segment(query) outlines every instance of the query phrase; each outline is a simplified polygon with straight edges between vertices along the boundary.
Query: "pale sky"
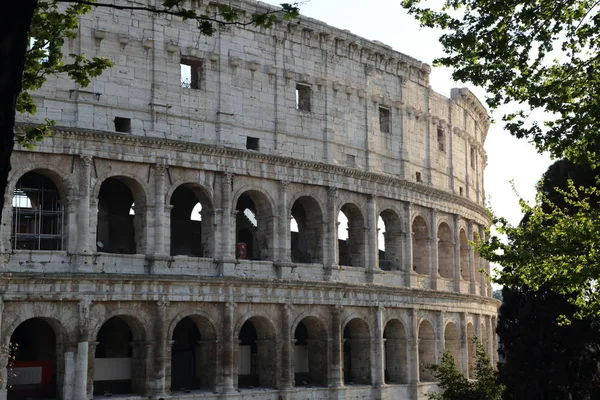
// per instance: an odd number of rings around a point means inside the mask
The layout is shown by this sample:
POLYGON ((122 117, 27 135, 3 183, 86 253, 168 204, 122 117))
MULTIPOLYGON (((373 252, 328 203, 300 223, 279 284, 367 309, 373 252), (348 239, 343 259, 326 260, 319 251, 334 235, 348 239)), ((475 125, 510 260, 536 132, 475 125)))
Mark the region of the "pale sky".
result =
MULTIPOLYGON (((356 34, 370 40, 377 40, 393 47, 395 50, 430 64, 432 60, 442 54, 442 49, 438 41, 439 33, 429 29, 421 29, 412 17, 408 15, 400 5, 400 0, 311 0, 301 6, 301 14, 324 22, 339 29, 347 29, 356 34)), ((488 157, 488 165, 485 172, 485 183, 486 197, 490 199, 490 206, 496 214, 507 218, 513 223, 517 224, 521 218, 518 199, 511 189, 510 180, 514 180, 517 191, 524 199, 533 200, 536 183, 551 162, 549 156, 538 154, 532 145, 523 140, 517 140, 504 131, 500 123, 491 125, 485 144, 488 157)), ((481 89, 452 81, 450 71, 439 67, 433 69, 430 78, 430 83, 435 91, 448 98, 452 87, 468 87, 484 102, 484 93, 481 89)), ((268 4, 278 5, 285 0, 265 0, 268 4)), ((501 114, 493 114, 495 120, 500 120, 501 114)))

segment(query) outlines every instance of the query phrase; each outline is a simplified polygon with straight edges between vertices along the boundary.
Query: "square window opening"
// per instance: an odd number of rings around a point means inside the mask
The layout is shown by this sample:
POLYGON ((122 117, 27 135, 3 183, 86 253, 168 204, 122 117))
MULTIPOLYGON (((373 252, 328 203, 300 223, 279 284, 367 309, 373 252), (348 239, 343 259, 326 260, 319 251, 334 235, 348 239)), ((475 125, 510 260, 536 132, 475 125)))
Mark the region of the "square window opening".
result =
POLYGON ((311 87, 306 85, 296 84, 296 109, 300 111, 311 112, 311 87))
POLYGON ((185 88, 194 89, 201 89, 202 84, 203 70, 203 66, 202 61, 198 60, 193 60, 182 58, 180 62, 180 79, 181 87, 185 88))
POLYGON ((417 182, 421 183, 423 182, 422 179, 421 172, 416 172, 415 177, 417 182))
POLYGON ((346 166, 349 167, 354 168, 356 165, 356 159, 354 155, 346 154, 346 166))
POLYGON ((246 142, 246 149, 249 150, 253 150, 258 151, 259 149, 259 138, 251 137, 248 136, 246 142))
POLYGON ((127 133, 131 133, 131 118, 115 117, 114 120, 115 130, 118 132, 127 133))
POLYGON ((389 109, 384 107, 379 107, 379 119, 380 131, 384 133, 390 133, 391 129, 390 124, 391 126, 391 114, 389 109))
POLYGON ((439 126, 437 128, 437 135, 438 149, 441 151, 445 152, 445 132, 443 128, 439 126))

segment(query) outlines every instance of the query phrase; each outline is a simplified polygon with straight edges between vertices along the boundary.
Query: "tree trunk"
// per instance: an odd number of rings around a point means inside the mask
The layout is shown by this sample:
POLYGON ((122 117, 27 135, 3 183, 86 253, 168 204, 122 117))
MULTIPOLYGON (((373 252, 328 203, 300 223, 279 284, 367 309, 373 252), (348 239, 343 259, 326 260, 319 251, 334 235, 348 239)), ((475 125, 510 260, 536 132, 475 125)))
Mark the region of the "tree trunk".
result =
MULTIPOLYGON (((16 100, 20 91, 29 31, 33 12, 37 4, 37 0, 19 0, 10 2, 0 13, 0 188, 5 196, 8 176, 10 169, 10 158, 14 145, 14 129, 16 100)), ((1 219, 4 202, 3 198, 0 202, 0 223, 2 223, 1 219)))

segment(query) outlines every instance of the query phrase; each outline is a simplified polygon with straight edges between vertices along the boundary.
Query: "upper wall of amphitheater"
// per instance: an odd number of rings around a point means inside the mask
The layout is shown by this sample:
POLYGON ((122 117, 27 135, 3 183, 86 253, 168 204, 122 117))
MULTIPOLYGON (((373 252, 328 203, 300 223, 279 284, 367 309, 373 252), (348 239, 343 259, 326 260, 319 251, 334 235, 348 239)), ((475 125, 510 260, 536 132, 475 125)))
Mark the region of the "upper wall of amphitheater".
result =
MULTIPOLYGON (((35 96, 39 109, 33 120, 54 119, 58 126, 101 131, 122 131, 126 134, 227 147, 353 168, 418 182, 459 195, 479 204, 484 201, 483 178, 486 156, 482 146, 490 123, 485 109, 468 89, 453 89, 449 98, 434 92, 429 85, 430 66, 378 42, 374 42, 303 16, 293 21, 280 21, 268 29, 245 26, 221 26, 213 37, 202 36, 192 22, 168 16, 154 16, 147 13, 98 8, 82 17, 78 37, 67 41, 65 52, 109 57, 115 65, 84 89, 67 79, 51 78, 35 96), (181 63, 188 64, 193 76, 182 86, 181 63), (116 127, 115 118, 130 119, 130 126, 116 127)), ((255 1, 237 1, 237 7, 248 15, 267 10, 269 6, 255 1)), ((218 2, 193 1, 187 4, 210 16, 216 12, 218 2)), ((132 0, 132 4, 145 4, 149 0, 132 0)))

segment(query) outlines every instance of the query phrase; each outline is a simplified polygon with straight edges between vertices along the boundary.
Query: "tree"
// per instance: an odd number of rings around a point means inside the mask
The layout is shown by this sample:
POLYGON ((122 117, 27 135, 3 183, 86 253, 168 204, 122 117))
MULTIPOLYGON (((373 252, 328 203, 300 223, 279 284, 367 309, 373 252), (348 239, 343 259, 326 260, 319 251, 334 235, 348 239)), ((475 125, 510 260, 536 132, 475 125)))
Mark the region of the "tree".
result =
POLYGON ((600 399, 600 319, 594 316, 581 319, 573 319, 571 324, 561 326, 555 322, 561 314, 571 318, 577 310, 565 297, 548 290, 544 287, 534 290, 525 286, 517 288, 503 288, 503 300, 498 319, 497 333, 500 339, 499 352, 503 359, 499 366, 499 379, 506 387, 504 398, 508 400, 548 399, 557 400, 580 399, 600 399))
MULTIPOLYGON (((112 65, 110 61, 101 57, 87 58, 81 54, 70 54, 66 58, 62 52, 65 39, 75 37, 78 24, 78 16, 87 13, 94 7, 105 7, 136 12, 147 12, 172 15, 195 21, 201 34, 213 35, 218 24, 253 25, 267 27, 280 17, 287 19, 295 18, 299 12, 297 4, 283 3, 280 10, 273 10, 252 15, 246 20, 242 20, 237 10, 229 5, 221 5, 218 9, 218 16, 199 14, 196 10, 183 7, 185 0, 161 0, 162 8, 126 4, 97 2, 93 0, 19 0, 4 8, 0 16, 0 189, 5 193, 10 167, 10 159, 14 146, 14 133, 15 111, 35 113, 35 105, 28 91, 40 88, 48 75, 66 74, 78 84, 83 87, 87 86, 92 78, 97 76, 112 65)), ((18 141, 28 147, 48 134, 53 122, 47 121, 43 125, 30 129, 18 141)), ((3 205, 0 201, 0 219, 3 205)))
POLYGON ((431 366, 435 376, 439 382, 440 392, 431 392, 427 394, 428 399, 433 400, 499 400, 502 398, 503 386, 497 382, 497 372, 493 367, 487 354, 483 346, 480 342, 476 342, 476 350, 475 381, 469 381, 456 365, 453 355, 448 351, 444 351, 440 364, 431 366))
POLYGON ((493 109, 507 105, 518 107, 519 111, 506 113, 502 117, 508 131, 516 137, 531 139, 539 151, 548 151, 556 158, 566 157, 573 163, 587 164, 593 173, 581 184, 566 183, 550 199, 541 185, 534 205, 521 201, 522 210, 528 217, 528 223, 514 227, 503 218, 493 217, 498 235, 489 235, 488 243, 482 243, 478 250, 483 257, 504 267, 499 273, 498 283, 514 287, 526 285, 534 290, 543 286, 564 296, 579 308, 576 317, 600 312, 600 296, 596 284, 600 276, 600 236, 599 211, 594 205, 598 203, 597 165, 600 161, 600 36, 600 2, 588 0, 561 1, 549 0, 512 0, 497 2, 482 0, 444 0, 442 8, 435 9, 421 5, 427 0, 403 0, 403 6, 421 22, 422 26, 445 29, 441 39, 445 55, 435 60, 434 64, 452 67, 454 80, 470 82, 487 90, 487 103, 493 109), (508 236, 508 244, 501 241, 502 234, 508 236))

